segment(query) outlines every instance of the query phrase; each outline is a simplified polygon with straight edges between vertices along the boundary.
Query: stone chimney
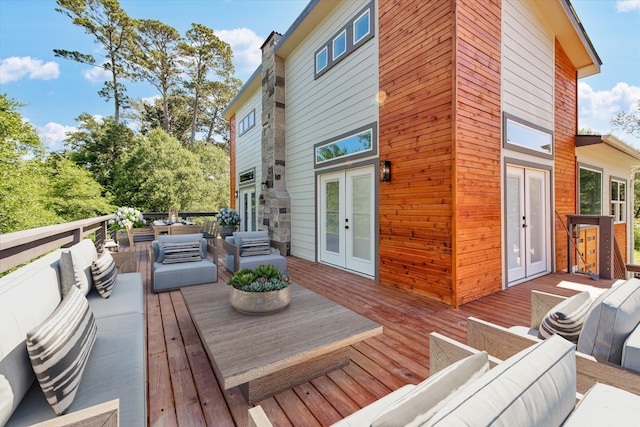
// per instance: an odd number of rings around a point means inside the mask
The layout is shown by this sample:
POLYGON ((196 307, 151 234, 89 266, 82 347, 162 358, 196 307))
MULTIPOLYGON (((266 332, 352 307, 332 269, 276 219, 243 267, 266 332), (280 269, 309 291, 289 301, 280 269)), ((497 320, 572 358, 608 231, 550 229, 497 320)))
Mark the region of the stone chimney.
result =
POLYGON ((291 202, 286 183, 285 155, 286 151, 285 136, 285 95, 284 60, 273 53, 282 36, 273 31, 262 47, 262 150, 262 180, 258 211, 259 221, 259 229, 267 229, 271 240, 279 242, 286 251, 286 255, 290 254, 291 231, 291 202))

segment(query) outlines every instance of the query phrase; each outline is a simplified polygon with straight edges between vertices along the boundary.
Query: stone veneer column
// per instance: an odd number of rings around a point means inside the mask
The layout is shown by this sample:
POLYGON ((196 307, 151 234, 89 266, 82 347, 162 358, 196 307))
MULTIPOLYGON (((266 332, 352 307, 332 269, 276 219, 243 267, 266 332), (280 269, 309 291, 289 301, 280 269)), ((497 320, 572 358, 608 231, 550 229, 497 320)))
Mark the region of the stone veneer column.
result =
POLYGON ((290 252, 291 232, 291 219, 290 215, 291 203, 289 194, 286 187, 285 170, 285 94, 284 61, 273 52, 282 36, 273 31, 262 47, 262 177, 262 181, 258 212, 260 229, 268 229, 270 239, 285 244, 287 256, 290 252))

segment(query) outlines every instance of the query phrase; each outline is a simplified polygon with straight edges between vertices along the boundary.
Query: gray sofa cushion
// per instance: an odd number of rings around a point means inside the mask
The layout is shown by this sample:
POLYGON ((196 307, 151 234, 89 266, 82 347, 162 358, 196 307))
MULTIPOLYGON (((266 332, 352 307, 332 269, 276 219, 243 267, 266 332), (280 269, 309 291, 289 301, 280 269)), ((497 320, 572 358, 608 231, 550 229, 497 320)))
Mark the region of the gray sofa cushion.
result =
POLYGON ((76 285, 86 296, 93 285, 93 279, 91 269, 92 262, 98 258, 98 254, 93 242, 89 239, 85 239, 70 248, 63 250, 60 259, 60 279, 61 293, 63 298, 67 294, 69 287, 76 285))
POLYGON ((594 302, 588 314, 578 341, 577 350, 593 356, 596 360, 621 365, 622 353, 624 343, 632 332, 640 322, 640 280, 634 278, 626 281, 608 290, 598 297, 594 302))
MULTIPOLYGON (((260 255, 245 257, 240 256, 239 268, 255 269, 261 265, 268 264, 276 266, 282 272, 286 272, 286 258, 278 254, 270 254, 268 255, 260 255)), ((233 271, 234 267, 234 255, 227 254, 225 258, 225 266, 229 271, 233 271)))
POLYGON ((576 386, 576 370, 575 345, 556 335, 553 336, 520 352, 498 365, 478 380, 464 389, 456 395, 424 425, 430 426, 485 425, 512 427, 517 426, 543 427, 560 426, 575 407, 576 386))
POLYGON ((621 365, 623 368, 632 370, 640 374, 640 323, 632 333, 627 339, 623 347, 623 351, 622 356, 621 365))
POLYGON ((118 275, 116 283, 108 300, 100 297, 97 291, 91 291, 87 297, 89 301, 95 317, 100 318, 111 316, 116 316, 135 313, 140 314, 144 314, 144 301, 143 288, 141 285, 143 279, 141 273, 136 272, 132 273, 122 273, 118 275))
POLYGON ((172 264, 164 264, 156 262, 154 265, 154 272, 153 291, 161 291, 180 288, 184 286, 216 282, 218 277, 216 264, 207 259, 200 260, 202 261, 195 262, 172 264))
POLYGON ((87 300, 79 289, 71 287, 66 297, 51 315, 45 321, 28 332, 26 341, 28 353, 37 379, 47 400, 57 415, 61 415, 69 408, 75 397, 97 334, 96 322, 87 300))
POLYGON ((563 425, 563 427, 605 426, 637 426, 640 421, 640 396, 634 394, 606 384, 596 383, 583 397, 569 418, 563 425))
MULTIPOLYGON (((115 399, 119 399, 120 426, 146 426, 146 362, 144 328, 144 316, 140 314, 127 314, 129 315, 107 317, 96 320, 98 328, 98 336, 90 356, 74 402, 69 409, 69 413, 115 399)), ((8 423, 6 427, 25 426, 55 417, 54 413, 36 382, 35 382, 8 423)))

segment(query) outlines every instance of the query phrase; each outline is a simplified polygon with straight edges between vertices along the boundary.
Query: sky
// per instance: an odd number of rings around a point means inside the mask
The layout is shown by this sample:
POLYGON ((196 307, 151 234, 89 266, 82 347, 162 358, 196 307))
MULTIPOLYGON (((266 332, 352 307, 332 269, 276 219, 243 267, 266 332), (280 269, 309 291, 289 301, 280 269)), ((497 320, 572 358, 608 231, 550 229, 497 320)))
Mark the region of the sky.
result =
MULTIPOLYGON (((0 92, 25 105, 20 110, 21 115, 35 126, 44 144, 52 151, 62 150, 65 133, 76 130, 76 118, 85 111, 95 116, 113 116, 113 104, 97 95, 106 79, 104 71, 54 56, 53 49, 76 50, 83 53, 96 52, 96 45, 90 35, 86 34, 67 17, 55 11, 55 0, 0 0, 0 92)), ((578 88, 578 125, 603 134, 612 133, 626 143, 640 150, 640 139, 612 128, 610 121, 617 113, 634 111, 640 101, 640 0, 570 0, 603 63, 600 74, 581 79, 578 88)), ((131 18, 156 19, 175 28, 183 35, 195 22, 213 29, 220 38, 230 44, 234 53, 233 59, 237 77, 243 81, 248 79, 260 63, 260 47, 273 30, 284 34, 306 6, 309 0, 120 0, 120 5, 131 18)), ((150 98, 158 95, 154 88, 141 84, 132 85, 127 82, 128 95, 133 98, 150 98)))

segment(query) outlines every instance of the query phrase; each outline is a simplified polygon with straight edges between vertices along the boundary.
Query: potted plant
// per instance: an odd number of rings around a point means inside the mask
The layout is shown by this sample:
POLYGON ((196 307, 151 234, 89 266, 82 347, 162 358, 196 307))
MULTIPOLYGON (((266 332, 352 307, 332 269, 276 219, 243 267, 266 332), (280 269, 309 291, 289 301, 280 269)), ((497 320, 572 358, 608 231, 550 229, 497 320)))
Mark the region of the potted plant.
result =
POLYGON ((216 215, 216 219, 219 225, 219 231, 220 235, 224 240, 224 238, 233 234, 240 222, 240 217, 237 211, 227 207, 223 207, 216 215))
POLYGON ((230 300, 231 304, 237 311, 247 314, 264 314, 277 312, 285 308, 289 305, 291 296, 289 284, 290 284, 290 275, 286 272, 280 272, 278 268, 272 265, 260 265, 254 270, 244 268, 239 270, 233 274, 227 283, 231 286, 230 300))
POLYGON ((128 235, 126 231, 126 224, 131 223, 134 228, 146 227, 146 221, 143 216, 143 215, 138 209, 130 207, 119 207, 114 214, 114 218, 109 220, 109 227, 116 235, 116 240, 120 243, 128 242, 128 235))

